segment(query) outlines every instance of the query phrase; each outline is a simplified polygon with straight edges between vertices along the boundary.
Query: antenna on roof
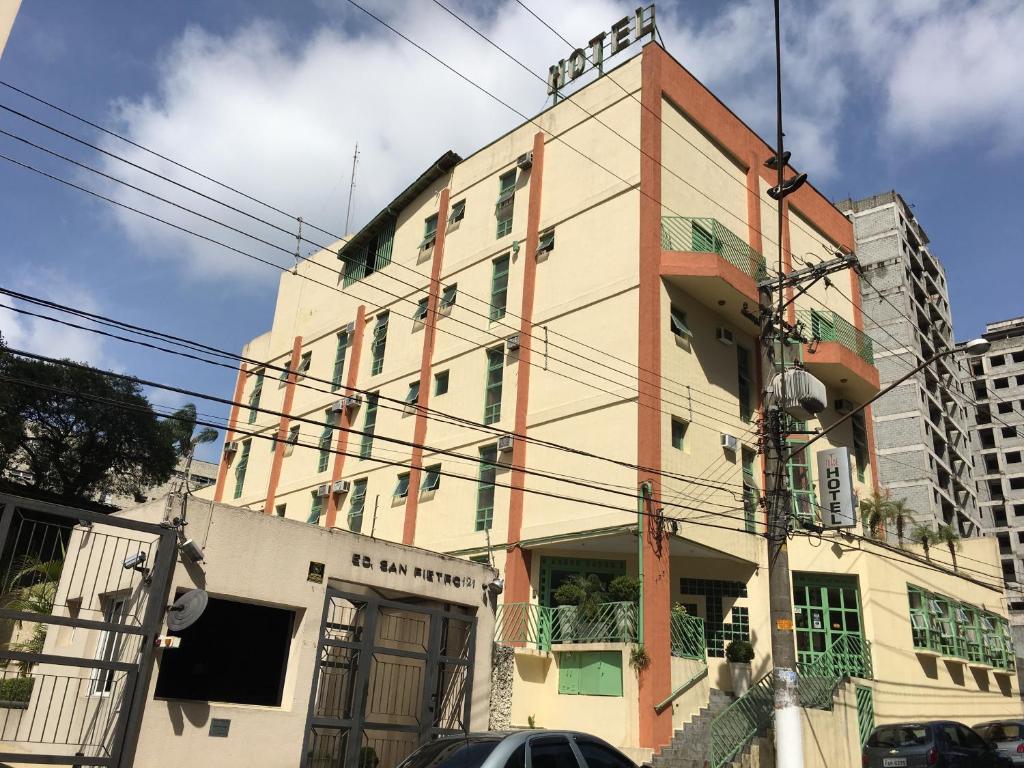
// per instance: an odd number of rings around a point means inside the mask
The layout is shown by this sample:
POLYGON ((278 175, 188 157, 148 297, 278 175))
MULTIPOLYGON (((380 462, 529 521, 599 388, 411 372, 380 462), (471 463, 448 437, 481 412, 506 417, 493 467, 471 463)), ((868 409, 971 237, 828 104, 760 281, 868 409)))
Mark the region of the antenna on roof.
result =
POLYGON ((352 201, 355 185, 355 181, 357 161, 359 153, 358 150, 358 143, 356 141, 352 162, 351 180, 347 206, 345 226, 343 231, 346 236, 350 233, 349 227, 352 201))

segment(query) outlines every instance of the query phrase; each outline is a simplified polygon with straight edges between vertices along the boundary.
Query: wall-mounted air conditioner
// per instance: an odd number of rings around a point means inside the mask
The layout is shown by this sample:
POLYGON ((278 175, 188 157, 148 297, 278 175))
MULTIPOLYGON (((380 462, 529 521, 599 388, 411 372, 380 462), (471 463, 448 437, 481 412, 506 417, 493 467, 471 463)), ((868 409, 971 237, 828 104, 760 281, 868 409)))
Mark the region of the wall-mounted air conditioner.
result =
POLYGON ((338 494, 343 494, 349 492, 351 485, 349 480, 337 480, 333 482, 332 489, 333 493, 338 494))
POLYGON ((739 445, 739 441, 737 437, 730 434, 722 433, 720 437, 720 444, 723 449, 732 452, 736 452, 739 445))
POLYGON ((224 446, 224 453, 234 453, 238 451, 239 445, 237 441, 227 441, 224 446))
POLYGON ((507 452, 513 450, 514 442, 514 436, 509 434, 498 436, 497 445, 497 450, 500 452, 507 452))
POLYGON ((517 167, 521 170, 527 170, 531 168, 533 163, 533 151, 522 154, 518 157, 516 163, 517 167))
POLYGON ((520 334, 514 334, 506 338, 506 347, 508 351, 517 351, 520 347, 520 334))
POLYGON ((843 415, 850 413, 855 407, 854 403, 847 399, 836 399, 834 402, 834 408, 838 414, 843 415))
POLYGON ((357 394, 353 395, 347 396, 343 399, 344 407, 350 410, 358 407, 361 402, 361 396, 357 394))
POLYGON ((322 484, 317 487, 315 493, 317 497, 324 497, 329 495, 330 491, 330 484, 322 484))
POLYGON ((731 329, 724 327, 716 327, 716 339, 721 343, 725 345, 730 346, 734 344, 734 335, 731 329))
POLYGON ((345 410, 345 399, 334 401, 330 406, 328 410, 332 413, 339 413, 345 410))

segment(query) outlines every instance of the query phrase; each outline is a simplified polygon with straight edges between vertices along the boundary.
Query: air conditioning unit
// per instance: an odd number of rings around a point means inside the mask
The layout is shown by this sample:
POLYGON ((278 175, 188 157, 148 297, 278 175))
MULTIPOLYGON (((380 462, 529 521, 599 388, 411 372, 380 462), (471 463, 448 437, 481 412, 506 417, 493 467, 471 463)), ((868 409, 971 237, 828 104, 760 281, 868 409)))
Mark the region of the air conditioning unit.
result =
POLYGON ((345 400, 337 400, 330 405, 329 410, 332 413, 339 413, 345 410, 345 400))
POLYGON ((729 346, 734 344, 734 335, 731 329, 723 327, 716 327, 716 339, 723 344, 729 346))
POLYGON ((239 445, 237 441, 227 441, 224 446, 224 453, 234 453, 238 451, 239 445))
POLYGON ((739 446, 739 441, 737 437, 730 434, 722 433, 720 437, 720 444, 722 448, 730 452, 736 452, 739 446))
POLYGON ((333 482, 332 488, 332 492, 336 494, 343 494, 349 492, 351 485, 350 480, 337 480, 333 482))
POLYGON ((527 170, 531 168, 533 163, 533 151, 521 155, 517 158, 516 165, 521 170, 527 170))
POLYGON ((506 434, 498 437, 497 444, 497 450, 500 452, 507 452, 513 450, 514 442, 514 436, 510 434, 506 434))
POLYGON ((353 395, 347 396, 343 399, 344 407, 350 410, 355 408, 359 406, 361 402, 361 396, 357 394, 353 395))
POLYGON ((824 384, 804 369, 793 368, 775 376, 770 386, 770 396, 776 402, 780 402, 782 409, 795 419, 805 421, 822 412, 826 407, 828 401, 826 388, 824 384), (785 400, 781 401, 783 375, 785 378, 785 400))
POLYGON ((316 497, 324 497, 329 495, 331 488, 330 484, 322 484, 316 487, 316 497))
POLYGON ((520 334, 513 334, 506 339, 506 347, 508 351, 514 351, 520 348, 520 334))
POLYGON ((855 407, 854 403, 847 399, 838 399, 834 401, 834 408, 838 414, 843 415, 850 413, 855 407))

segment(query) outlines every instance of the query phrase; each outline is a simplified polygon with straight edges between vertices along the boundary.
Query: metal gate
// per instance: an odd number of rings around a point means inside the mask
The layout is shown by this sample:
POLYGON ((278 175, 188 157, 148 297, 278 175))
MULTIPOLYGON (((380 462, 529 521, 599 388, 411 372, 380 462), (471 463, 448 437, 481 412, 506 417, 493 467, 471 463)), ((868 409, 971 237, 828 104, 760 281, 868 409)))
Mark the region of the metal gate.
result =
POLYGON ((469 732, 476 625, 476 617, 436 603, 388 601, 374 596, 350 594, 329 587, 323 615, 303 751, 303 765, 307 768, 394 768, 420 744, 435 736, 469 732))
POLYGON ((175 532, 172 528, 14 496, 0 495, 0 763, 130 767, 132 763, 152 666, 154 641, 166 603, 176 550, 175 532))

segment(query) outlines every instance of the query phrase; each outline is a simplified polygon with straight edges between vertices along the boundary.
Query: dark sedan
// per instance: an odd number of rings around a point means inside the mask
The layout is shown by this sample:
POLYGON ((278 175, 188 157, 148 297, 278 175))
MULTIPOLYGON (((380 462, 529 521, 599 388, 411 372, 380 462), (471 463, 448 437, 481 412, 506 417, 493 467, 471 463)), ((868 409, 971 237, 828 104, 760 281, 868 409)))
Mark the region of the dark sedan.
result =
POLYGON ((1002 768, 1010 764, 992 745, 966 725, 952 721, 933 721, 882 725, 873 730, 863 750, 863 767, 868 768, 1002 768))

